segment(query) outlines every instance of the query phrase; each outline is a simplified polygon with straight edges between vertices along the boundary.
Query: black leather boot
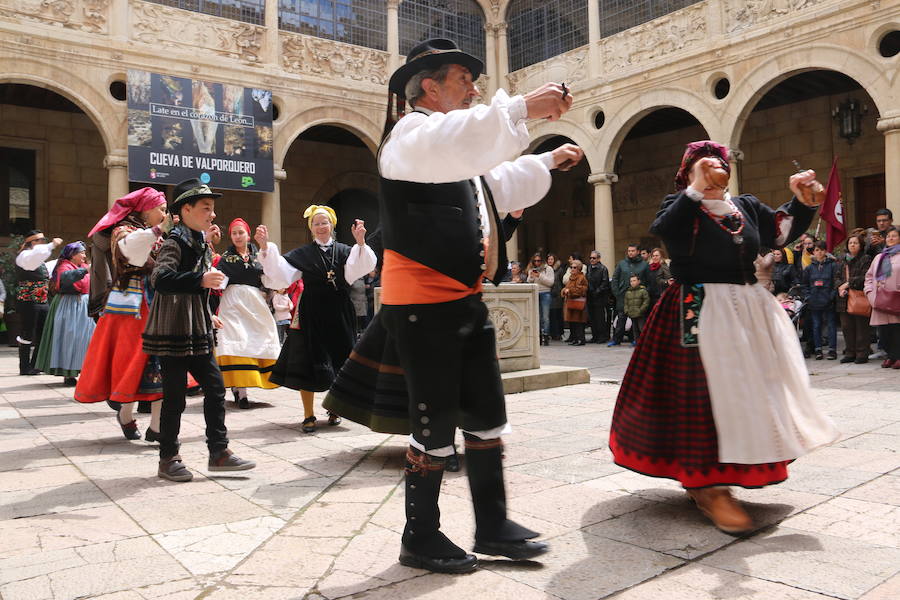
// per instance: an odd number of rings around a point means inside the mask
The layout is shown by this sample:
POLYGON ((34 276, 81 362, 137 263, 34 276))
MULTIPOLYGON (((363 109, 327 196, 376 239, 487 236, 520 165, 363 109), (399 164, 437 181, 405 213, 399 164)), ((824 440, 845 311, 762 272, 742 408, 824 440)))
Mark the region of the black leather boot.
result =
POLYGON ((499 438, 483 440, 464 432, 467 466, 467 474, 473 501, 476 524, 475 544, 474 551, 481 554, 500 555, 516 560, 529 559, 546 552, 550 549, 546 543, 527 541, 540 535, 508 519, 502 465, 503 444, 499 438))
POLYGON ((32 344, 26 344, 20 342, 18 346, 19 358, 19 375, 36 375, 41 372, 33 368, 31 361, 31 356, 32 344))
POLYGON ((405 473, 406 488, 405 509, 407 521, 403 534, 399 562, 405 566, 443 573, 464 573, 474 570, 477 566, 477 558, 456 545, 440 531, 438 500, 445 464, 445 459, 428 455, 411 446, 407 451, 405 473))

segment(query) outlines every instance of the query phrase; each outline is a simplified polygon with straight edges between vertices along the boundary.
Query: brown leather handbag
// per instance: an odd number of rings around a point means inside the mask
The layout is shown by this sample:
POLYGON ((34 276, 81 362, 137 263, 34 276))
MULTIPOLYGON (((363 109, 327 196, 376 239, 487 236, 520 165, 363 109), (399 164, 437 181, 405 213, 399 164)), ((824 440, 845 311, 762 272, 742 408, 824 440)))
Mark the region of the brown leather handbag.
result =
MULTIPOLYGON (((864 292, 860 290, 855 290, 848 287, 847 304, 847 310, 848 314, 867 317, 871 317, 872 308, 864 292)), ((849 283, 849 268, 845 264, 846 279, 849 283)))

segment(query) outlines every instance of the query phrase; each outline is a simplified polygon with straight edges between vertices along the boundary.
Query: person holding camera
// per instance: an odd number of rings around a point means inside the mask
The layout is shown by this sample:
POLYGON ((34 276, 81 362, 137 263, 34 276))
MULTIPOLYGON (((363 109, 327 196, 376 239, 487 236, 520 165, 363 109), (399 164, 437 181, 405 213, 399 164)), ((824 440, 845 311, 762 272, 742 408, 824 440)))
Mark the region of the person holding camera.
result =
POLYGON ((540 341, 541 345, 549 346, 550 336, 549 330, 551 295, 551 289, 554 285, 555 275, 553 268, 545 263, 540 253, 536 253, 529 264, 526 282, 536 284, 538 288, 538 293, 540 324, 540 341))

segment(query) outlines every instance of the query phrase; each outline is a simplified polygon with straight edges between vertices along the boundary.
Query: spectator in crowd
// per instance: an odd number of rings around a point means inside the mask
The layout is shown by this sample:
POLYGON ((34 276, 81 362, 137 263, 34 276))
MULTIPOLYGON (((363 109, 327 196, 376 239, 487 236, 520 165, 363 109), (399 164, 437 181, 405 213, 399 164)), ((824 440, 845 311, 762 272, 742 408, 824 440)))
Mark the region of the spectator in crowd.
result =
POLYGON ((850 314, 848 310, 848 298, 851 289, 862 293, 865 283, 865 277, 873 259, 864 252, 864 237, 860 230, 851 234, 846 243, 847 253, 838 266, 835 282, 837 287, 836 310, 839 316, 845 344, 844 355, 840 362, 847 363, 865 364, 868 360, 872 332, 868 315, 850 314))
POLYGON ((772 281, 775 294, 787 293, 794 284, 793 269, 792 265, 787 261, 784 250, 779 248, 772 250, 773 260, 772 281))
POLYGON ((547 265, 553 269, 554 273, 554 283, 551 289, 551 298, 549 324, 549 331, 551 339, 556 340, 562 340, 564 326, 563 317, 563 300, 561 296, 561 292, 564 284, 562 280, 567 271, 566 266, 556 255, 551 253, 547 255, 547 265))
POLYGON ((631 319, 633 339, 632 345, 636 345, 651 305, 649 294, 645 286, 641 284, 639 276, 633 275, 629 279, 630 285, 624 296, 624 311, 626 316, 631 319))
POLYGON ((793 262, 795 281, 801 281, 804 270, 811 264, 813 257, 814 245, 817 240, 813 235, 803 234, 801 242, 794 246, 794 258, 793 262))
POLYGON ((640 255, 642 260, 646 261, 644 262, 649 262, 650 256, 650 250, 644 247, 640 247, 639 250, 640 255))
POLYGON ((816 360, 823 360, 822 343, 822 325, 826 327, 827 342, 829 346, 828 360, 835 360, 837 355, 835 299, 836 295, 836 262, 827 254, 827 246, 825 242, 819 241, 814 243, 813 258, 811 263, 803 272, 802 282, 810 313, 812 340, 816 360))
POLYGON ((549 332, 549 322, 551 295, 551 290, 555 281, 553 269, 544 263, 543 259, 539 253, 533 254, 533 256, 528 268, 526 282, 537 284, 538 290, 539 310, 541 338, 541 344, 549 346, 550 337, 549 332))
POLYGON ((775 257, 774 252, 766 248, 761 247, 758 256, 754 261, 755 275, 759 284, 771 293, 775 293, 773 277, 775 257))
MULTIPOLYGON (((568 259, 568 264, 570 267, 573 263, 573 261, 579 261, 582 265, 582 273, 586 275, 587 273, 587 268, 584 264, 584 260, 581 254, 576 252, 571 254, 568 259)), ((567 269, 565 274, 563 276, 563 285, 567 284, 571 275, 571 270, 567 269)))
POLYGON ((864 288, 872 309, 870 324, 877 327, 880 341, 886 353, 882 367, 900 369, 900 232, 892 226, 884 232, 885 248, 872 262, 866 274, 864 288))
POLYGON ((279 342, 283 344, 287 330, 291 321, 291 315, 294 305, 290 297, 287 293, 287 289, 285 288, 273 292, 271 301, 279 337, 279 342))
POLYGON ((667 263, 664 251, 661 248, 657 247, 651 250, 648 265, 651 273, 650 284, 647 289, 651 300, 651 308, 654 306, 669 285, 672 279, 669 267, 667 263))
POLYGON ((522 271, 522 267, 520 262, 516 261, 510 261, 510 270, 508 274, 508 279, 505 281, 512 283, 525 283, 525 275, 522 271))
POLYGON ((580 346, 585 345, 585 324, 587 320, 587 312, 586 307, 587 303, 588 283, 586 276, 582 271, 583 264, 579 259, 574 259, 569 268, 569 279, 561 293, 565 300, 564 319, 569 322, 570 332, 569 345, 580 346))
POLYGON ((625 334, 626 316, 624 312, 624 296, 630 285, 630 279, 631 275, 637 275, 642 285, 649 286, 651 276, 649 266, 640 256, 638 245, 630 244, 627 248, 626 257, 617 264, 611 283, 612 292, 616 298, 616 321, 613 339, 608 343, 609 347, 620 345, 625 334))
POLYGON ((875 217, 876 227, 870 238, 866 248, 866 252, 869 256, 874 257, 884 250, 885 246, 885 239, 886 233, 892 226, 892 212, 886 208, 880 208, 875 213, 875 217))
POLYGON ((591 325, 592 334, 591 343, 605 343, 609 341, 610 326, 607 317, 607 307, 609 302, 610 288, 609 270, 601 263, 601 253, 594 249, 589 256, 589 263, 586 276, 588 283, 588 314, 591 325))

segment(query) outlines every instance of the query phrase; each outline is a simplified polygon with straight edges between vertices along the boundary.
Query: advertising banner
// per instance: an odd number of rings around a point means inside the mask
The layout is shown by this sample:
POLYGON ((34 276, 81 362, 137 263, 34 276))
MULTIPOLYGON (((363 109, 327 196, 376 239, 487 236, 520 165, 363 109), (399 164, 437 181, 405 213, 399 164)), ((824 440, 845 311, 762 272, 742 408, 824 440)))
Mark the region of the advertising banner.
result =
POLYGON ((273 151, 273 112, 271 91, 134 70, 129 70, 127 75, 129 180, 138 182, 176 184, 183 180, 195 177, 214 188, 270 192, 274 190, 273 151))

